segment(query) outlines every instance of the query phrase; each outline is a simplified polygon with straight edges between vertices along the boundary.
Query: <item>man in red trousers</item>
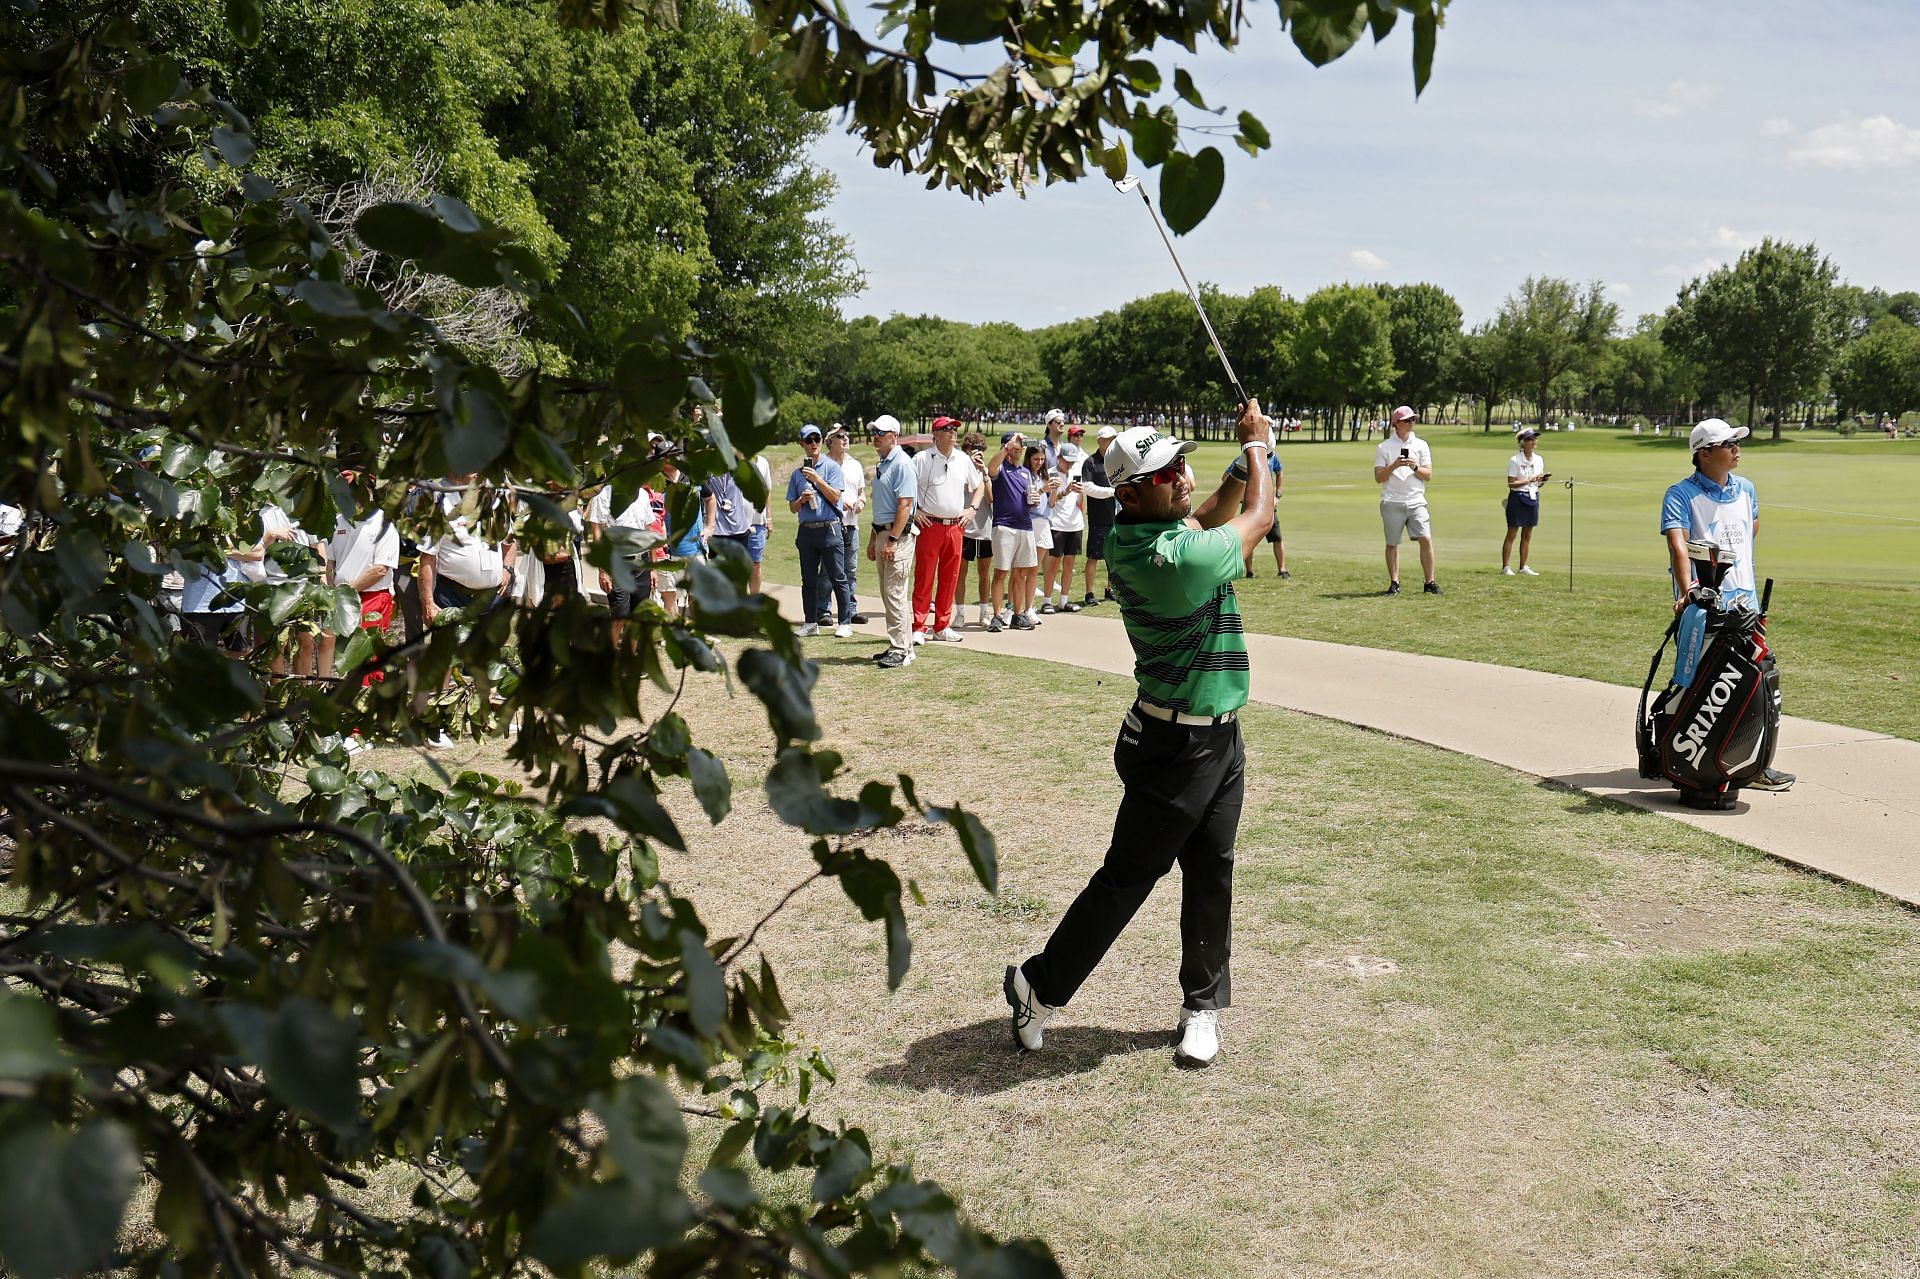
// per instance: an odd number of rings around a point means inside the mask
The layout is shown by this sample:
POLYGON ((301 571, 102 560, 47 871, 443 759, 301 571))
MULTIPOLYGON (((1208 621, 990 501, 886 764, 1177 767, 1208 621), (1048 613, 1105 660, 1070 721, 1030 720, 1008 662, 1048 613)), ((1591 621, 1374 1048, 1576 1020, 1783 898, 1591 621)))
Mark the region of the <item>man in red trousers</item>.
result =
POLYGON ((914 520, 919 530, 913 593, 913 643, 922 644, 929 640, 958 643, 962 637, 953 626, 953 608, 963 569, 961 544, 965 528, 982 497, 985 483, 970 458, 954 446, 959 422, 943 415, 932 422, 934 446, 921 452, 914 460, 918 483, 914 520))

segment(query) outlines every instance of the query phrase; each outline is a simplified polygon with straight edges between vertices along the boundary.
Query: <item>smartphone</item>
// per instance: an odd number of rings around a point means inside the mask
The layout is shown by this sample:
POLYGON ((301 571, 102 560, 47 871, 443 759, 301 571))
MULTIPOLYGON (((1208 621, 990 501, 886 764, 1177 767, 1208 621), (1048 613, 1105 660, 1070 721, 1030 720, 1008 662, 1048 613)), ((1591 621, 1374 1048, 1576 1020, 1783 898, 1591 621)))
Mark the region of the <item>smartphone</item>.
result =
POLYGON ((1409 458, 1410 454, 1410 449, 1406 448, 1400 449, 1400 457, 1404 459, 1409 458))

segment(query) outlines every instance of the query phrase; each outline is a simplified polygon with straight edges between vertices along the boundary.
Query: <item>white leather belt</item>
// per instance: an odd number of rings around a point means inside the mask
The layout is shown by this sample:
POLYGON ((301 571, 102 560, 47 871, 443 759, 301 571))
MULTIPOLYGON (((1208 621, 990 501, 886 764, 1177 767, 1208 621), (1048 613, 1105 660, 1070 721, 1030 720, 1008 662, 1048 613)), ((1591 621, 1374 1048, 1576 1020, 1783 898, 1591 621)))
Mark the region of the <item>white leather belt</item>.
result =
POLYGON ((1136 708, 1148 717, 1189 726, 1211 726, 1234 722, 1238 712, 1228 712, 1219 716, 1203 716, 1179 712, 1140 698, 1136 703, 1136 708))

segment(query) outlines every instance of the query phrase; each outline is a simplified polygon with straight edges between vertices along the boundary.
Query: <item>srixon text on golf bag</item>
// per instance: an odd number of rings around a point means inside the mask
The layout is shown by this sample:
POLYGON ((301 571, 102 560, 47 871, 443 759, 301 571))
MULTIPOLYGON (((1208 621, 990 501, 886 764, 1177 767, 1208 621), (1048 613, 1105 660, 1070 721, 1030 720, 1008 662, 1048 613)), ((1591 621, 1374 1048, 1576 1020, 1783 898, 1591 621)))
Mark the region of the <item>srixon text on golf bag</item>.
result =
POLYGON ((1773 583, 1767 580, 1757 612, 1743 603, 1727 604, 1718 589, 1727 567, 1717 546, 1691 541, 1688 548, 1697 581, 1685 607, 1669 627, 1651 663, 1635 720, 1639 770, 1643 778, 1668 780, 1678 788, 1682 802, 1695 808, 1732 809, 1740 788, 1757 778, 1772 764, 1781 716, 1778 673, 1765 637, 1765 620, 1773 583), (1648 708, 1652 686, 1667 646, 1678 638, 1670 685, 1648 708))

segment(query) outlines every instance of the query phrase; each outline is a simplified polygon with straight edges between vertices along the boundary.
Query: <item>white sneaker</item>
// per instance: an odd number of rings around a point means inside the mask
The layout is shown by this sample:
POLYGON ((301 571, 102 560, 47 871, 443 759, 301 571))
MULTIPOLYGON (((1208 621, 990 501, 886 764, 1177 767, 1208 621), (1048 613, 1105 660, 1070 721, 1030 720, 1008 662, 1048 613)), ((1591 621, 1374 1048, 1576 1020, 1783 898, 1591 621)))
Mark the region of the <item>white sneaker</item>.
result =
POLYGON ((819 627, 817 623, 808 623, 801 626, 796 633, 798 637, 803 638, 817 636, 819 633, 819 627))
POLYGON ((1219 1051, 1218 1028, 1218 1010, 1187 1010, 1183 1008, 1180 1017, 1181 1040, 1176 1052, 1176 1064, 1189 1068, 1204 1068, 1213 1062, 1219 1051))
POLYGON ((957 643, 962 642, 962 635, 950 625, 943 629, 931 634, 930 639, 943 642, 957 643))
POLYGON ((427 742, 427 746, 431 749, 450 749, 456 744, 443 729, 427 742))
POLYGON ((989 618, 989 608, 985 605, 979 605, 977 612, 977 625, 984 628, 988 624, 989 618))
POLYGON ((1511 566, 1503 566, 1501 570, 1501 575, 1506 576, 1512 576, 1516 574, 1511 566))
POLYGON ((370 745, 355 732, 349 735, 344 739, 343 746, 349 756, 355 755, 370 749, 370 745))
POLYGON ((842 623, 836 627, 834 634, 839 638, 850 638, 853 634, 853 628, 851 624, 847 623, 842 623))
POLYGON ((912 634, 912 643, 916 646, 925 644, 927 637, 925 632, 916 630, 912 634))
POLYGON ((1012 1012, 1012 1031, 1017 1047, 1022 1051, 1037 1051, 1043 1046, 1044 1028, 1056 1010, 1038 1000, 1019 966, 1008 966, 1003 985, 1005 995, 1012 1012))
POLYGON ((1519 574, 1531 576, 1538 576, 1538 572, 1529 566, 1522 566, 1519 570, 1519 574))

